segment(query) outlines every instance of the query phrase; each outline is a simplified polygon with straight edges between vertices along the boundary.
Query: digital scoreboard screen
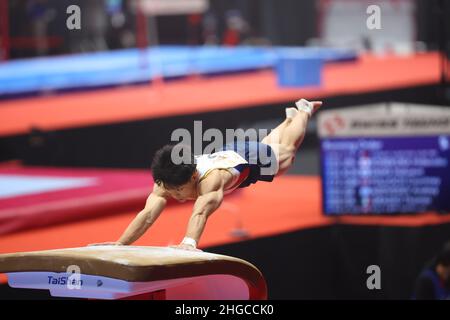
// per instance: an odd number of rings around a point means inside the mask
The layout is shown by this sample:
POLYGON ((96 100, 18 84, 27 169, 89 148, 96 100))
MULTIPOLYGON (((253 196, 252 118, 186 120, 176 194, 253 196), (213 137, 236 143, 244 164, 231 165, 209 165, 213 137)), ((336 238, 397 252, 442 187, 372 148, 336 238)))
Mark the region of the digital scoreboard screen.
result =
POLYGON ((346 109, 344 113, 329 111, 319 121, 322 191, 324 213, 328 215, 359 214, 401 214, 431 211, 450 212, 450 133, 445 132, 446 123, 450 126, 450 113, 445 119, 445 113, 436 116, 436 122, 424 121, 425 117, 419 117, 419 112, 403 114, 397 111, 394 117, 383 108, 379 108, 377 112, 367 115, 361 119, 362 115, 346 109), (415 122, 410 119, 420 119, 415 122))
POLYGON ((393 138, 364 138, 342 139, 325 139, 321 141, 321 163, 324 210, 327 214, 388 213, 422 212, 432 210, 442 210, 450 212, 450 136, 433 136, 435 137, 393 138))

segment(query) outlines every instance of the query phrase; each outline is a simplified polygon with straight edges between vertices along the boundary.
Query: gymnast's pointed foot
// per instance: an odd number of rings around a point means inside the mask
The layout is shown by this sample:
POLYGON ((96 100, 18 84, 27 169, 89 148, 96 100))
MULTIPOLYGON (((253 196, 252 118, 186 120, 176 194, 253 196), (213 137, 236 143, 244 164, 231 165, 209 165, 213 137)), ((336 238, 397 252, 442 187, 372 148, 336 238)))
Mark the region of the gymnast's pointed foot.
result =
POLYGON ((299 99, 295 104, 298 110, 301 111, 305 112, 310 116, 314 113, 322 106, 322 102, 320 101, 311 101, 311 102, 305 99, 299 99))

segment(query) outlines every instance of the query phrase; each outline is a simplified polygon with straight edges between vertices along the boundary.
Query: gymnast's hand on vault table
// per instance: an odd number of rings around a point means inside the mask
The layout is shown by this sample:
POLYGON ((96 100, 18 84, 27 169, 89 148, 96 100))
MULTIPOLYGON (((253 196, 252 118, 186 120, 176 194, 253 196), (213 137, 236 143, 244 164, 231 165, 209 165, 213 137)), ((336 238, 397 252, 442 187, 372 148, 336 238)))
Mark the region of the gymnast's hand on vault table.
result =
POLYGON ((186 244, 180 243, 182 244, 177 245, 173 245, 169 247, 176 249, 181 249, 191 251, 203 251, 199 249, 198 249, 193 246, 186 244))
POLYGON ((119 246, 123 245, 122 243, 115 241, 117 242, 110 242, 98 243, 88 244, 88 246, 108 246, 106 245, 115 246, 119 246))

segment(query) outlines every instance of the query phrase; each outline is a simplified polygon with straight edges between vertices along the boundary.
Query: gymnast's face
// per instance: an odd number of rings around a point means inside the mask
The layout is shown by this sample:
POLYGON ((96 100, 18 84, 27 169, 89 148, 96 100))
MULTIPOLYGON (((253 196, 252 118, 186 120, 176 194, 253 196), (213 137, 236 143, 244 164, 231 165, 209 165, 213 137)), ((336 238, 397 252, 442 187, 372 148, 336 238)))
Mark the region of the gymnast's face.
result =
POLYGON ((188 200, 195 200, 198 196, 197 190, 197 186, 198 182, 197 181, 198 174, 199 173, 195 172, 188 182, 182 185, 174 187, 170 187, 166 188, 167 190, 173 198, 179 202, 184 202, 188 200))

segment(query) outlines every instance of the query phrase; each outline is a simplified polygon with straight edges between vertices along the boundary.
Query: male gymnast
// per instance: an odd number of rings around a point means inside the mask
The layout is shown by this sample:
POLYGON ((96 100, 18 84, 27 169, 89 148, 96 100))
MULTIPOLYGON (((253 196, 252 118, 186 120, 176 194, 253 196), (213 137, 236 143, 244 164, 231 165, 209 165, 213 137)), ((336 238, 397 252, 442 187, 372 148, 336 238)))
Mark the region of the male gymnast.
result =
POLYGON ((286 108, 286 119, 259 142, 255 141, 240 141, 225 145, 222 149, 214 153, 197 156, 189 155, 190 161, 176 165, 172 158, 174 145, 167 145, 158 150, 155 155, 151 166, 154 183, 153 190, 146 200, 145 206, 137 215, 116 242, 107 242, 94 245, 130 245, 142 236, 155 221, 164 209, 169 198, 173 198, 181 202, 188 200, 195 200, 185 236, 181 243, 174 247, 189 250, 198 250, 197 245, 204 230, 208 217, 219 208, 225 195, 238 188, 243 188, 259 181, 270 181, 286 172, 292 164, 298 149, 303 141, 308 121, 312 114, 323 104, 319 101, 310 102, 303 99, 296 102, 296 108, 286 108))

